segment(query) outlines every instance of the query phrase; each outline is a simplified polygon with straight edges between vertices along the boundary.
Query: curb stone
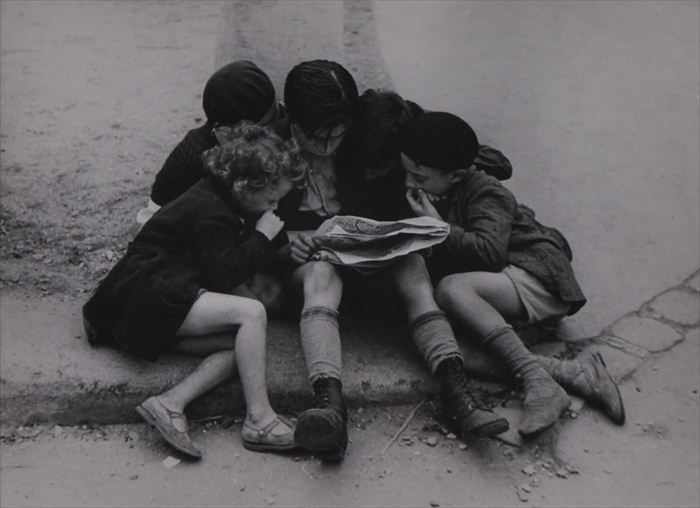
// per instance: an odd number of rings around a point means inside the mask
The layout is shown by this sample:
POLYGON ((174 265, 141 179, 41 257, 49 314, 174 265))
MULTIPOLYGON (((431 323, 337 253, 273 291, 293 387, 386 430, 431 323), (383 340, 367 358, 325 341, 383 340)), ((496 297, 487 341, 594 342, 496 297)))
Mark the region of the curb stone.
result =
POLYGON ((685 288, 674 288, 656 297, 649 305, 650 310, 658 314, 665 319, 683 326, 694 326, 699 324, 700 320, 700 296, 697 292, 689 290, 685 288))
POLYGON ((669 325, 647 317, 638 317, 633 315, 631 316, 625 316, 612 326, 611 332, 615 336, 629 340, 634 338, 634 345, 641 349, 644 349, 652 353, 657 353, 670 348, 682 341, 683 337, 669 325))
MULTIPOLYGON (((165 389, 192 369, 197 360, 181 358, 156 364, 129 361, 115 351, 94 350, 73 339, 83 337, 74 308, 45 303, 36 308, 29 308, 27 302, 8 307, 9 301, 4 306, 4 312, 37 314, 31 318, 40 321, 40 331, 51 335, 31 338, 26 336, 19 342, 6 342, 3 348, 2 397, 0 408, 5 424, 22 424, 47 422, 64 424, 89 423, 119 423, 139 421, 132 408, 147 396, 165 389), (61 369, 52 373, 51 368, 61 369)), ((405 337, 389 326, 380 323, 380 330, 360 327, 346 335, 346 344, 354 344, 344 354, 347 395, 350 406, 409 404, 436 394, 438 384, 427 374, 416 354, 402 346, 405 337), (383 344, 375 343, 375 335, 389 340, 383 344)), ((698 328, 669 323, 666 319, 653 317, 643 311, 648 302, 638 309, 624 315, 597 337, 569 342, 544 342, 531 346, 536 353, 565 358, 583 349, 596 348, 603 356, 613 377, 621 383, 644 363, 673 348, 688 338, 698 341, 698 328)), ((288 339, 295 334, 296 325, 276 323, 271 329, 269 338, 272 354, 267 368, 272 375, 269 392, 273 403, 283 411, 299 411, 310 403, 311 393, 304 375, 303 358, 296 341, 288 339)), ((193 403, 188 412, 192 417, 236 413, 243 411, 240 387, 238 383, 233 387, 221 388, 193 403)), ((505 373, 483 353, 462 343, 466 368, 472 376, 481 380, 506 380, 505 373)), ((4 338, 24 333, 23 323, 4 320, 4 338)), ((518 407, 509 407, 510 413, 518 412, 518 407)))
POLYGON ((681 343, 689 336, 694 338, 698 332, 697 326, 700 322, 700 296, 696 288, 700 283, 700 269, 678 285, 664 290, 636 310, 625 314, 604 330, 600 335, 585 342, 584 349, 595 348, 601 352, 612 375, 619 383, 629 377, 645 361, 649 358, 669 350, 681 343))

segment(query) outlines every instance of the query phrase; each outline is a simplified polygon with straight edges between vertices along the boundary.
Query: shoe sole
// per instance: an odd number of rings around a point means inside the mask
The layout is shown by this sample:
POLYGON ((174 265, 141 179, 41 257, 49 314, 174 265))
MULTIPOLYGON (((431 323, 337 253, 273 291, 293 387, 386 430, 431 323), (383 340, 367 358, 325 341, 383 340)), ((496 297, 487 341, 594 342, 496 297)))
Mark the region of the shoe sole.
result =
POLYGON ((202 453, 196 454, 192 451, 181 446, 175 441, 171 439, 166 431, 162 429, 157 419, 153 418, 151 414, 147 409, 140 405, 136 407, 136 411, 146 422, 157 430, 166 442, 179 451, 187 456, 198 460, 202 458, 202 453))
POLYGON ((245 448, 252 451, 261 452, 282 452, 295 450, 299 446, 295 443, 284 445, 278 445, 248 442, 242 439, 242 443, 245 448))
POLYGON ((496 420, 466 431, 468 433, 475 436, 482 437, 493 437, 497 435, 501 434, 509 430, 510 426, 508 422, 505 418, 501 418, 496 420))

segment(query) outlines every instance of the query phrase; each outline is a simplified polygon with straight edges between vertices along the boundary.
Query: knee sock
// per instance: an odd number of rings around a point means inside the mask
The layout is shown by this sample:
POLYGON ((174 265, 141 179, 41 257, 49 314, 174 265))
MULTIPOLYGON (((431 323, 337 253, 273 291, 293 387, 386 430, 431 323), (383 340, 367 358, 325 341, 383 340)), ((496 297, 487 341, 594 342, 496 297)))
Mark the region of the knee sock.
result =
POLYGON ((435 374, 438 366, 443 360, 452 357, 456 357, 463 361, 461 352, 455 338, 452 328, 447 319, 445 314, 441 311, 432 311, 419 315, 410 326, 410 333, 419 351, 427 362, 432 373, 435 374))
POLYGON ((518 380, 526 380, 535 377, 542 377, 546 378, 550 377, 538 361, 536 356, 531 352, 527 348, 515 332, 511 326, 506 325, 495 329, 481 339, 482 344, 506 362, 508 368, 518 380))
POLYGON ((331 308, 320 306, 315 306, 303 310, 300 323, 300 331, 302 347, 310 380, 312 384, 320 377, 332 377, 340 380, 342 367, 341 358, 341 345, 338 322, 338 312, 331 308))
POLYGON ((510 326, 504 326, 495 329, 482 339, 483 344, 505 361, 509 368, 518 380, 522 381, 525 396, 524 401, 525 414, 520 424, 519 433, 528 436, 540 432, 554 423, 571 402, 565 391, 560 387, 543 367, 534 354, 530 352, 510 326))

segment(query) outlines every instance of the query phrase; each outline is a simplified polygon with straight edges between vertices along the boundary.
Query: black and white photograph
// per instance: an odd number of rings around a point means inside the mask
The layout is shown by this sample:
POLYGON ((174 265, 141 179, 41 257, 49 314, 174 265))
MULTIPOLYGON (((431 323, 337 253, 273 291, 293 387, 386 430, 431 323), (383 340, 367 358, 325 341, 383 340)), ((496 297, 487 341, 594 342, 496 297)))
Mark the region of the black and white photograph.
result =
POLYGON ((0 504, 3 508, 278 507, 700 507, 700 0, 0 0, 0 504))

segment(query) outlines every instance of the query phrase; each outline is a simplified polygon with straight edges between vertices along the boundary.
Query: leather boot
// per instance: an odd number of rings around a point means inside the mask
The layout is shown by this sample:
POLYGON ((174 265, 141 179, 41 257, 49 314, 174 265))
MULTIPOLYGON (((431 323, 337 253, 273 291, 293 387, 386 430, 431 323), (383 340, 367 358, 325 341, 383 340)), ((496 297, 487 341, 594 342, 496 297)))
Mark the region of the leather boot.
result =
POLYGON ((436 373, 441 385, 441 396, 443 409, 448 419, 454 424, 463 440, 468 435, 483 437, 495 436, 508 430, 509 425, 506 419, 489 410, 478 407, 468 391, 466 374, 462 360, 456 356, 444 360, 437 366, 436 373))
POLYGON ((340 380, 332 377, 320 377, 313 383, 314 399, 314 406, 300 414, 297 423, 295 433, 295 440, 298 445, 310 451, 318 456, 323 460, 337 462, 343 459, 347 445, 348 438, 347 431, 347 411, 342 394, 342 385, 340 380))
POLYGON ((560 385, 568 391, 581 397, 594 407, 601 409, 606 416, 617 425, 623 425, 626 418, 623 402, 618 386, 607 369, 601 353, 587 350, 572 360, 561 360, 549 357, 537 357, 541 364, 560 385))

